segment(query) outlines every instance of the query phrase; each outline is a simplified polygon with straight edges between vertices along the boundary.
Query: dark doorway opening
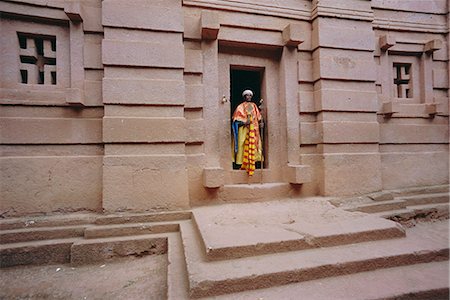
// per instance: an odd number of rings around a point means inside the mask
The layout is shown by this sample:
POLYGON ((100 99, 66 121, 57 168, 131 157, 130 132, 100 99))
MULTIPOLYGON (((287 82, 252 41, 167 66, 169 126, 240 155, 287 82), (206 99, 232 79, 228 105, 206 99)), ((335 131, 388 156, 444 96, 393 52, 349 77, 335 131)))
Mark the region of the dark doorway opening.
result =
MULTIPOLYGON (((248 89, 253 92, 252 102, 253 102, 260 108, 264 107, 260 103, 262 92, 262 83, 264 72, 264 68, 253 69, 242 67, 231 67, 230 72, 230 103, 231 107, 230 114, 231 119, 236 107, 244 101, 242 94, 243 91, 248 89)), ((260 132, 261 138, 263 138, 263 156, 265 161, 267 161, 265 148, 266 140, 264 137, 266 128, 262 128, 260 132)), ((264 122, 266 126, 266 119, 265 108, 261 111, 264 122)), ((260 162, 256 162, 256 169, 261 169, 261 166, 266 166, 260 162)), ((233 162, 233 169, 239 169, 240 166, 233 162)), ((234 136, 231 127, 231 136, 234 136)))

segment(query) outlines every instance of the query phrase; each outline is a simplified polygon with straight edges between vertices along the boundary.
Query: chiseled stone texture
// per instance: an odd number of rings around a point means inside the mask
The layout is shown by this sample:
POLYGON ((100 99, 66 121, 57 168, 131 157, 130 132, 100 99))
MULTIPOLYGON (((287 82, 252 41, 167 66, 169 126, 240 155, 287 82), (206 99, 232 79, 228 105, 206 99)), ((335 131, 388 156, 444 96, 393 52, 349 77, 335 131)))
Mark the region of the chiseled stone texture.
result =
POLYGON ((102 193, 102 156, 14 156, 10 157, 1 157, 0 162, 0 199, 0 215, 11 216, 29 214, 39 214, 51 212, 71 212, 81 210, 101 211, 102 193))
POLYGON ((335 154, 324 154, 323 158, 324 174, 324 195, 338 195, 361 194, 372 192, 380 190, 382 186, 380 165, 381 165, 379 153, 337 153, 335 154))
POLYGON ((184 209, 188 207, 187 172, 185 166, 187 158, 183 155, 137 155, 135 156, 105 156, 103 162, 104 166, 103 171, 103 206, 105 210, 110 211, 131 210, 144 211, 153 210, 184 209))

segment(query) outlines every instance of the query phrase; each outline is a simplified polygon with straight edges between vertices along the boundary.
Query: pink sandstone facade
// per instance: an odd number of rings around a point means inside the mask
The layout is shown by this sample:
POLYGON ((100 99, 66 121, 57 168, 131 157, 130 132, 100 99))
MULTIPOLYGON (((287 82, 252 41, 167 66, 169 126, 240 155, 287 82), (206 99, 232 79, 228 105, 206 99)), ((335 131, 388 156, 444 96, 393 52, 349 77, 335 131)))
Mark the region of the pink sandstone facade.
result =
POLYGON ((447 1, 355 0, 251 0, 247 1, 215 0, 93 0, 75 1, 53 0, 12 0, 0 2, 1 24, 0 146, 1 150, 0 213, 1 217, 58 212, 87 211, 152 211, 185 209, 195 206, 232 201, 246 201, 290 197, 355 195, 384 190, 449 183, 449 17, 447 1), (266 105, 264 144, 265 161, 263 170, 248 178, 244 171, 234 170, 231 161, 231 112, 245 83, 266 105))

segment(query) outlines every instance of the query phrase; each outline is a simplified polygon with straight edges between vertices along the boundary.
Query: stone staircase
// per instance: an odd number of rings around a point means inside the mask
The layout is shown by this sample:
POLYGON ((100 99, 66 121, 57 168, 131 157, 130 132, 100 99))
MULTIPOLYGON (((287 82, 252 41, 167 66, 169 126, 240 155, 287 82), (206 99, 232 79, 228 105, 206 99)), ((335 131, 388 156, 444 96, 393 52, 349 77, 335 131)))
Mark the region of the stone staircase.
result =
POLYGON ((340 208, 350 211, 357 211, 364 212, 378 216, 398 222, 407 227, 414 226, 417 222, 441 219, 448 219, 449 213, 449 185, 442 185, 440 186, 434 186, 386 191, 357 197, 336 199, 329 201, 334 205, 340 208))
POLYGON ((449 292, 448 273, 449 240, 448 217, 448 186, 441 186, 384 192, 358 197, 342 199, 317 198, 250 203, 237 203, 195 208, 191 211, 158 213, 104 215, 86 214, 46 217, 31 217, 0 220, 0 244, 1 267, 35 264, 51 264, 60 263, 79 265, 110 261, 125 256, 138 256, 168 253, 167 299, 211 298, 218 299, 298 299, 298 295, 306 299, 448 299, 449 292))

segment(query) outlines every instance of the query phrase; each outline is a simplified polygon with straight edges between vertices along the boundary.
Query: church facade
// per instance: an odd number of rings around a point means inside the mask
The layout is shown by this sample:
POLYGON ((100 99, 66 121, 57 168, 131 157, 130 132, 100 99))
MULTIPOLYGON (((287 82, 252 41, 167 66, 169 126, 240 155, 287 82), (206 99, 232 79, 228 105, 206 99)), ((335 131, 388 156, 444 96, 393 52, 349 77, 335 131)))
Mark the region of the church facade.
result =
POLYGON ((244 1, 222 0, 83 0, 12 0, 0 2, 1 19, 0 158, 0 215, 4 217, 57 212, 92 211, 98 212, 175 210, 221 202, 270 200, 293 197, 358 195, 385 190, 449 184, 449 9, 447 1, 355 0, 254 0, 244 1), (251 178, 233 165, 231 115, 242 99, 241 92, 250 88, 262 112, 265 125, 261 133, 264 160, 251 178))

